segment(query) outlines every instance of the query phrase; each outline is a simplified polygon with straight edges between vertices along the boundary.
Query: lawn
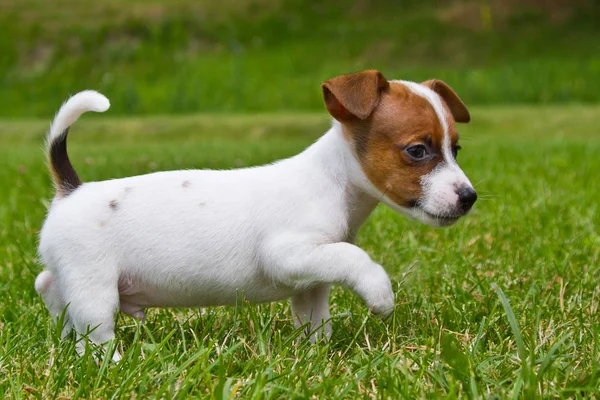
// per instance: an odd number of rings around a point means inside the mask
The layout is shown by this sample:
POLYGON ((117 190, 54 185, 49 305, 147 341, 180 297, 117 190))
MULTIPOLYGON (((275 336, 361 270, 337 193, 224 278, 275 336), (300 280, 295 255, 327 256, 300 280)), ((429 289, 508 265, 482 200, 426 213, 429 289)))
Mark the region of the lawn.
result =
MULTIPOLYGON (((396 293, 395 313, 383 321, 369 315, 358 297, 340 286, 332 292, 333 335, 329 343, 308 344, 293 327, 288 303, 189 310, 151 310, 144 326, 125 316, 118 316, 118 340, 124 351, 123 362, 97 365, 92 356, 76 357, 73 340, 61 342, 32 283, 42 267, 36 260, 36 237, 52 194, 42 150, 43 134, 50 120, 0 120, 0 388, 6 398, 59 398, 178 397, 335 398, 382 397, 387 398, 460 397, 599 397, 600 370, 600 261, 600 216, 598 206, 600 159, 600 107, 596 106, 472 107, 473 124, 460 127, 462 149, 458 159, 481 195, 473 213, 453 227, 439 231, 408 220, 380 205, 359 234, 358 244, 389 271, 396 293)), ((69 146, 72 160, 84 181, 107 179, 154 171, 184 168, 229 168, 266 163, 299 152, 326 130, 329 123, 325 111, 317 114, 221 115, 132 118, 85 116, 71 131, 69 146)))

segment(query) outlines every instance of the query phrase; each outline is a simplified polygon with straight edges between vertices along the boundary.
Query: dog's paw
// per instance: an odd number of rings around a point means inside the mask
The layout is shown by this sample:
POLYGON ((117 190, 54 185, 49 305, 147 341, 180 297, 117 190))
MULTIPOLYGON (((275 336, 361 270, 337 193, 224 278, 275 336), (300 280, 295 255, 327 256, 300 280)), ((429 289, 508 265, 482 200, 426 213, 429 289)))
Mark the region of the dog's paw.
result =
POLYGON ((395 298, 389 278, 382 266, 374 263, 372 268, 366 271, 360 278, 355 288, 358 295, 362 298, 369 309, 374 314, 383 317, 389 316, 393 311, 395 302, 395 298))

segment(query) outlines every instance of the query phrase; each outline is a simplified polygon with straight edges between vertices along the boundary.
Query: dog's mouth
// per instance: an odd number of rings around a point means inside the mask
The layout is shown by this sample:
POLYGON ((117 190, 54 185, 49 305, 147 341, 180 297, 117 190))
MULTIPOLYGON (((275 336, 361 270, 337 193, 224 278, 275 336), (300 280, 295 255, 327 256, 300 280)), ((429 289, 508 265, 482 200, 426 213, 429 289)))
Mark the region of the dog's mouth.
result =
POLYGON ((430 213, 420 208, 421 211, 429 218, 433 220, 437 223, 438 226, 448 226, 453 224, 463 215, 438 215, 430 213))
POLYGON ((425 218, 434 223, 434 225, 442 227, 445 226, 449 226, 453 224, 465 214, 454 213, 436 214, 426 211, 420 203, 419 201, 416 201, 411 204, 413 209, 418 211, 422 213, 425 218))
POLYGON ((403 206, 400 206, 384 196, 382 197, 382 201, 396 211, 410 218, 418 220, 421 222, 434 227, 444 227, 452 225, 459 219, 467 213, 454 212, 448 212, 441 214, 437 214, 426 211, 419 200, 414 200, 406 202, 403 206))

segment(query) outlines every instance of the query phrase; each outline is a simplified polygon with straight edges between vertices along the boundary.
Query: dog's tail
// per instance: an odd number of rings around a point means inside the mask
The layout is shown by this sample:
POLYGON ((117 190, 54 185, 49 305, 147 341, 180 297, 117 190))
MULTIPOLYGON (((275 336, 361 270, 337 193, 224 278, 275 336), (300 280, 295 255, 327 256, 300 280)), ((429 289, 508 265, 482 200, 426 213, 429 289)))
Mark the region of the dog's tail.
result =
POLYGON ((64 197, 81 185, 81 182, 69 159, 67 151, 67 136, 69 131, 69 127, 84 113, 89 111, 104 112, 109 108, 110 104, 107 98, 103 95, 95 91, 87 90, 78 93, 68 99, 61 107, 54 119, 47 136, 47 148, 49 167, 56 190, 57 196, 64 197))

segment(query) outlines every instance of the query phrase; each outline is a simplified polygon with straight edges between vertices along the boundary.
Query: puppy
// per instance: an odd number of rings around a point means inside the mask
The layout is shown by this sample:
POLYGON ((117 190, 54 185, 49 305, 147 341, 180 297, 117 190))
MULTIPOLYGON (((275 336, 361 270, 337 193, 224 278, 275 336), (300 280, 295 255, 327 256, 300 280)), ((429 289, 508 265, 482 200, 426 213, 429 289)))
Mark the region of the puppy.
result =
POLYGON ((315 143, 296 156, 265 166, 233 170, 188 170, 164 172, 107 181, 82 183, 68 158, 67 145, 68 128, 86 111, 105 112, 109 107, 108 99, 95 91, 84 91, 70 98, 57 113, 48 135, 49 167, 57 190, 40 234, 39 253, 46 268, 34 282, 53 319, 65 313, 64 335, 74 328, 78 334, 89 332, 89 340, 100 345, 114 338, 114 314, 118 310, 142 320, 150 307, 198 307, 234 304, 240 295, 255 303, 290 299, 295 322, 328 338, 331 332, 328 298, 331 284, 341 284, 353 290, 373 313, 387 316, 394 308, 394 292, 385 270, 353 243, 359 228, 380 201, 398 212, 433 226, 449 226, 470 210, 478 195, 457 163, 458 137, 454 122, 468 122, 471 116, 462 101, 448 85, 438 79, 417 83, 387 79, 378 71, 369 70, 330 79, 322 85, 325 105, 334 120, 331 129, 315 143))

